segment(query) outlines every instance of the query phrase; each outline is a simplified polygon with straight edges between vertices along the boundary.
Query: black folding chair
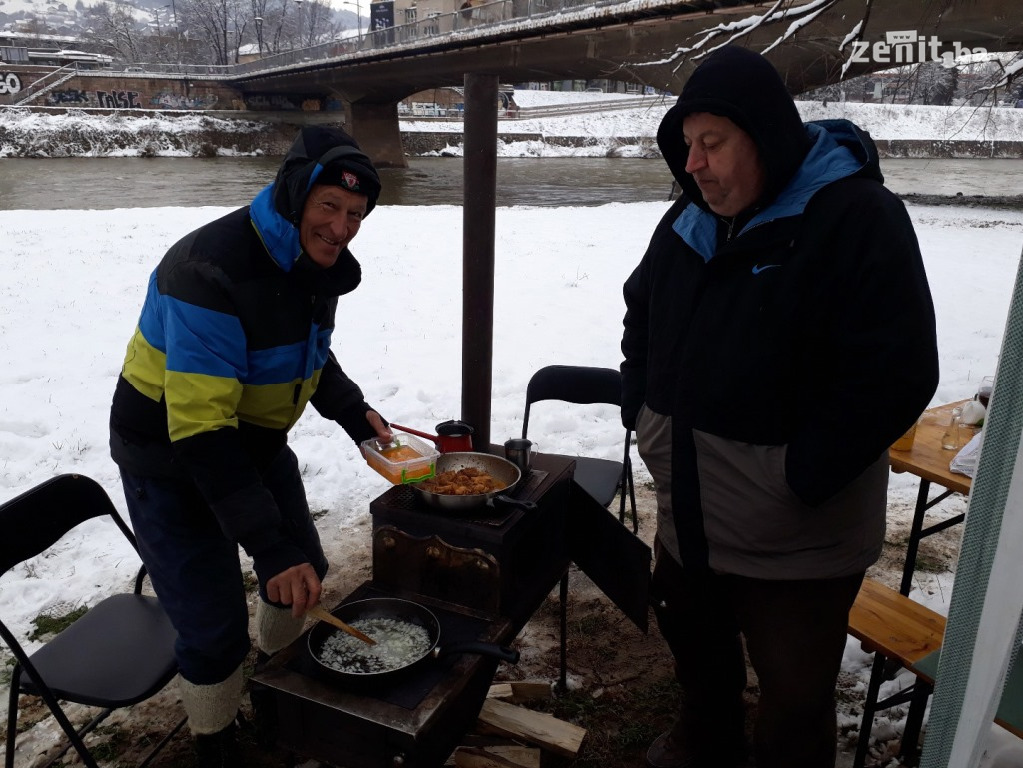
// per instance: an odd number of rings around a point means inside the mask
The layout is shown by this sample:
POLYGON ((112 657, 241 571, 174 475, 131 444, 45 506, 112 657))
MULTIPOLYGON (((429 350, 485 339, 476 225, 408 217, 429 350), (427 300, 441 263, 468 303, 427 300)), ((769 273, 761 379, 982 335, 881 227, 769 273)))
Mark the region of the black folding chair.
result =
MULTIPOLYGON (((70 741, 46 765, 54 763, 73 745, 86 767, 99 768, 82 739, 114 710, 144 701, 162 690, 177 673, 174 651, 175 632, 156 598, 140 594, 146 570, 143 565, 136 578, 133 592, 108 596, 30 655, 1 619, 0 636, 16 657, 10 684, 5 767, 13 768, 16 743, 19 694, 41 697, 70 741), (101 712, 77 731, 63 710, 60 701, 102 708, 101 712)), ((0 505, 0 575, 48 549, 67 533, 88 519, 109 516, 138 552, 136 539, 116 510, 107 494, 96 482, 82 475, 67 474, 55 477, 0 505)), ((145 766, 185 723, 185 718, 151 750, 140 766, 145 766)))
MULTIPOLYGON (((528 383, 522 433, 523 438, 527 437, 531 407, 535 402, 551 400, 580 404, 608 404, 620 407, 622 394, 621 373, 616 369, 594 367, 554 365, 542 368, 534 374, 528 383)), ((619 518, 624 525, 627 495, 631 503, 633 533, 638 531, 634 484, 630 454, 632 435, 631 430, 625 429, 623 461, 619 461, 585 456, 572 456, 576 463, 575 482, 603 506, 608 507, 617 495, 621 494, 619 518)))

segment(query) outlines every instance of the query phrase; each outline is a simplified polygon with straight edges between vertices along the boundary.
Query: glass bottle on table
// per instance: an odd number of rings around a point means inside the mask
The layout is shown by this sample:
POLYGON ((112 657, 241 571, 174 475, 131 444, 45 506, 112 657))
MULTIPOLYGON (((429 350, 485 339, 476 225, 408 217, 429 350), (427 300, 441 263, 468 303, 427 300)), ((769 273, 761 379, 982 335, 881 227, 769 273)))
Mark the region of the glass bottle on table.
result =
POLYGON ((941 439, 942 448, 948 450, 957 450, 962 447, 960 435, 961 431, 961 425, 962 407, 958 406, 952 409, 950 420, 941 439))

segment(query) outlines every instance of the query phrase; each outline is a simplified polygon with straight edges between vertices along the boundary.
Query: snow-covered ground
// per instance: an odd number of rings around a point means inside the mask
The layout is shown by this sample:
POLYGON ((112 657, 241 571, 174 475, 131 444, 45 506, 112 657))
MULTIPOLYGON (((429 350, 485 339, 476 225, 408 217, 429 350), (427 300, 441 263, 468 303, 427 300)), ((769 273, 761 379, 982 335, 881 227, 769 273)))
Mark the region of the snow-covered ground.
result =
MULTIPOLYGON (((877 139, 924 139, 982 141, 1023 141, 1023 110, 1007 107, 950 107, 849 102, 796 101, 803 120, 850 119, 877 139)), ((515 102, 523 109, 561 104, 586 105, 613 104, 615 100, 635 101, 640 97, 647 103, 642 106, 623 110, 611 109, 584 115, 558 116, 540 118, 499 120, 498 132, 535 133, 554 136, 603 136, 654 137, 663 114, 677 101, 673 96, 638 96, 598 93, 515 90, 515 102)), ((401 120, 401 128, 406 131, 461 131, 461 122, 401 120)))
MULTIPOLYGON (((187 231, 225 212, 220 208, 154 208, 101 211, 0 211, 0 265, 5 276, 0 321, 0 498, 9 498, 60 472, 80 472, 98 480, 123 511, 123 495, 107 447, 107 416, 113 386, 142 302, 147 276, 168 246, 187 231)), ((621 285, 641 255, 665 203, 636 203, 583 208, 504 208, 497 211, 495 360, 491 432, 497 443, 520 433, 523 395, 530 373, 551 362, 617 367, 623 311, 621 285)), ((387 419, 424 429, 459 415, 460 303, 451 291, 451 275, 461 275, 460 252, 421 233, 460 227, 462 211, 457 206, 381 207, 369 217, 353 249, 364 265, 364 284, 341 304, 335 348, 345 368, 387 419), (414 266, 399 254, 416 253, 414 266)), ((938 314, 941 378, 933 405, 971 396, 981 377, 994 371, 1023 240, 1023 213, 911 206, 938 314)), ((34 616, 94 602, 116 585, 129 583, 133 562, 117 532, 97 523, 62 542, 54 555, 35 559, 0 578, 0 604, 18 637, 27 637, 34 616)), ((370 469, 341 430, 309 412, 291 433, 313 509, 326 511, 317 524, 329 552, 345 541, 369 542, 368 502, 388 488, 387 481, 370 469)), ((578 417, 540 404, 533 413, 530 430, 542 451, 618 456, 622 432, 616 409, 597 407, 578 417)), ((917 597, 945 612, 950 576, 918 583, 917 597)), ((850 640, 843 673, 866 684, 870 659, 850 640)), ((892 475, 890 504, 911 506, 916 494, 916 478, 892 475)))

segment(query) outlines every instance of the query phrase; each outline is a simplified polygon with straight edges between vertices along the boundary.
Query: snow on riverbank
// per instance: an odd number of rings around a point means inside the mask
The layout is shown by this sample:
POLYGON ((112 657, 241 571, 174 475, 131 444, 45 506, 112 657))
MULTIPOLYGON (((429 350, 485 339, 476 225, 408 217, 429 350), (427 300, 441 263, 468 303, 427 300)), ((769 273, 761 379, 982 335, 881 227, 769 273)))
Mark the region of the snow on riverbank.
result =
MULTIPOLYGON (((0 114, 0 157, 47 156, 186 156, 195 154, 197 146, 223 155, 273 153, 259 147, 259 135, 267 125, 249 120, 232 120, 195 114, 128 113, 102 114, 83 109, 59 113, 42 113, 19 109, 1 109, 0 114)), ((498 133, 509 137, 500 150, 501 156, 568 156, 647 155, 653 151, 657 128, 665 112, 676 100, 671 96, 647 96, 643 105, 627 109, 610 108, 616 100, 628 99, 634 103, 638 97, 615 94, 516 90, 515 101, 524 110, 557 104, 602 105, 610 107, 587 113, 499 120, 498 133), (572 146, 544 139, 568 137, 586 140, 572 146), (512 138, 511 133, 537 136, 527 141, 512 138)), ((1023 142, 1023 109, 845 103, 798 102, 804 120, 848 118, 869 132, 877 140, 901 140, 992 142, 1023 142)), ((445 154, 460 154, 462 121, 400 120, 403 133, 453 133, 445 154)))

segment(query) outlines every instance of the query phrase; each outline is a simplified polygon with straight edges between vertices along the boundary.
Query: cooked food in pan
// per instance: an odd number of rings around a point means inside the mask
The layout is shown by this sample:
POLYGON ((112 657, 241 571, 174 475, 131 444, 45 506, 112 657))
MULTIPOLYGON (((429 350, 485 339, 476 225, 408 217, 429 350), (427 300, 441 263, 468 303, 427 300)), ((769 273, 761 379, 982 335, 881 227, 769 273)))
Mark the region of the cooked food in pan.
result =
POLYGON ((448 495, 469 495, 484 494, 505 489, 506 484, 497 480, 482 470, 470 466, 456 471, 444 471, 434 477, 420 482, 418 487, 432 493, 448 495))

